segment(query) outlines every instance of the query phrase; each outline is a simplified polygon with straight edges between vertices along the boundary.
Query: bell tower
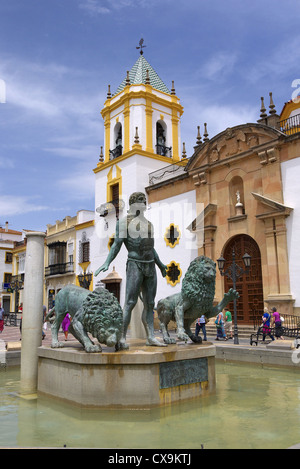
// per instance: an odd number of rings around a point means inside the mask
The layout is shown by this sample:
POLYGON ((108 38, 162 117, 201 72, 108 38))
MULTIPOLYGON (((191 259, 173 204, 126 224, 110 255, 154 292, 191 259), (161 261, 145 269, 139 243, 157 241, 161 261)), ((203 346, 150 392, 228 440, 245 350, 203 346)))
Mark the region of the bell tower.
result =
POLYGON ((180 119, 184 110, 175 94, 174 81, 170 91, 153 68, 145 58, 143 52, 145 46, 142 39, 139 44, 140 53, 138 59, 113 94, 108 86, 107 98, 101 112, 104 122, 104 147, 101 151, 99 162, 94 170, 96 178, 96 208, 105 202, 110 202, 111 192, 109 188, 117 181, 123 192, 119 196, 123 195, 124 201, 133 191, 143 191, 149 185, 148 174, 171 164, 186 164, 181 162, 180 125, 180 119))

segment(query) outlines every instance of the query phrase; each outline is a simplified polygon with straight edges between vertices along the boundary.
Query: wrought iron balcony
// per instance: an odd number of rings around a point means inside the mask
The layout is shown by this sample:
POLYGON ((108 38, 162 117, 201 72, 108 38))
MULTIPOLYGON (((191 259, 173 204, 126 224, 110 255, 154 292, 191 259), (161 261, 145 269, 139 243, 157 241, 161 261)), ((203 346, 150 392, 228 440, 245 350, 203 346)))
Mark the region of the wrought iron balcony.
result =
POLYGON ((172 157, 172 147, 168 147, 164 145, 157 144, 156 147, 156 154, 163 156, 172 157))
POLYGON ((280 122, 280 130, 287 135, 291 135, 300 132, 300 114, 297 114, 281 121, 280 122))
POLYGON ((67 263, 60 263, 51 265, 45 268, 45 276, 56 275, 62 274, 73 273, 74 271, 74 264, 73 262, 69 262, 67 263))
POLYGON ((116 158, 117 158, 122 155, 123 148, 122 145, 117 145, 114 150, 109 150, 110 157, 108 158, 111 160, 115 159, 116 158))

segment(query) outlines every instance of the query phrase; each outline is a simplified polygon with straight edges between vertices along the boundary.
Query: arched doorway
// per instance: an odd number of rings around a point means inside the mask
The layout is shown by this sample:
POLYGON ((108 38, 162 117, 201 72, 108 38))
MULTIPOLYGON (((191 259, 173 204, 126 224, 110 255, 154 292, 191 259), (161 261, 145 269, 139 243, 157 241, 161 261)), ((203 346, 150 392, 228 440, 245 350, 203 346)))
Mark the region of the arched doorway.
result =
MULTIPOLYGON (((255 318, 262 316, 264 304, 263 299, 263 292, 262 275, 260 250, 255 240, 248 235, 242 234, 234 237, 225 245, 223 256, 226 260, 224 268, 228 268, 232 262, 232 253, 234 248, 236 263, 243 268, 244 268, 242 257, 247 252, 251 257, 251 265, 249 275, 245 274, 238 279, 236 283, 236 288, 239 293, 240 297, 237 301, 237 319, 238 323, 251 324, 255 318)), ((224 281, 225 292, 229 290, 233 285, 232 281, 225 276, 224 281)), ((233 303, 230 303, 228 307, 233 312, 233 303)))

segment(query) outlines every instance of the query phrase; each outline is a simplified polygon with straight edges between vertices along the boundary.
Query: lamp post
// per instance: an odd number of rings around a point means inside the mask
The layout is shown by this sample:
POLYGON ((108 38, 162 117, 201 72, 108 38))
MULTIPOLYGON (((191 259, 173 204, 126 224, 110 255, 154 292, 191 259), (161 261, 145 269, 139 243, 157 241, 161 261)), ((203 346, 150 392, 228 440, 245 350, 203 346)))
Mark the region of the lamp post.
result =
MULTIPOLYGON (((226 276, 233 281, 233 289, 236 290, 236 283, 237 279, 246 273, 248 275, 251 263, 251 256, 246 253, 244 255, 242 258, 245 266, 245 270, 236 263, 235 258, 235 252, 233 248, 232 255, 232 263, 224 272, 224 267, 226 260, 221 256, 217 261, 221 276, 226 276)), ((233 301, 234 305, 234 344, 239 344, 238 335, 237 316, 236 297, 233 301)))
POLYGON ((78 277, 79 282, 80 286, 86 289, 90 289, 89 288, 92 278, 92 274, 90 273, 86 273, 85 269, 83 273, 84 274, 79 274, 78 277))

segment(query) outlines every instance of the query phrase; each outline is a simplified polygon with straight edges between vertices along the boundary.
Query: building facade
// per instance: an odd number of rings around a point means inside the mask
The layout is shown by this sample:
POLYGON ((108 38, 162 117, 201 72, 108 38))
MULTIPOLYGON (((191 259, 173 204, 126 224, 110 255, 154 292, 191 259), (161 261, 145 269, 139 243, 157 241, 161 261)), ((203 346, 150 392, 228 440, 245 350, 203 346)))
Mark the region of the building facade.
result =
MULTIPOLYGON (((19 290, 12 290, 12 284, 14 272, 13 267, 13 256, 15 245, 22 242, 23 234, 19 231, 8 229, 8 222, 6 222, 5 227, 0 227, 0 276, 1 280, 0 289, 0 301, 6 313, 15 311, 15 303, 18 302, 19 290)), ((21 260, 21 270, 23 266, 21 260)))

